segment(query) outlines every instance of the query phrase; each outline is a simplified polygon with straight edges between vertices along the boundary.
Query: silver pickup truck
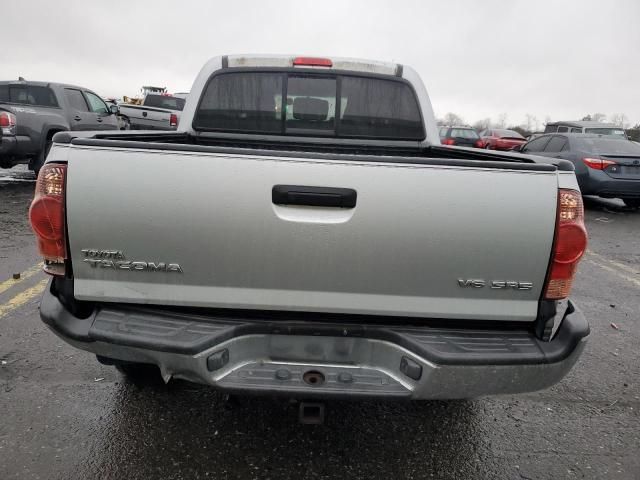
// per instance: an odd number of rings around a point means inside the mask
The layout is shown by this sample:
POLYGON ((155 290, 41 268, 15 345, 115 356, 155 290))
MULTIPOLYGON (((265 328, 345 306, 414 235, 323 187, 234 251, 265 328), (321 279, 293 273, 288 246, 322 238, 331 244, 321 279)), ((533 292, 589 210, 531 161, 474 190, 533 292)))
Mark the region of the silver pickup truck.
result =
POLYGON ((179 97, 162 94, 147 94, 144 98, 141 105, 136 105, 124 103, 119 104, 119 114, 126 130, 174 130, 177 128, 181 113, 185 104, 185 100, 179 97))
POLYGON ((196 78, 177 132, 59 132, 39 178, 30 217, 51 282, 41 302, 41 319, 62 339, 131 375, 149 371, 141 365, 152 365, 167 382, 172 377, 208 384, 228 392, 278 394, 302 397, 448 399, 530 391, 551 386, 568 373, 582 352, 590 329, 583 315, 568 298, 577 265, 587 246, 582 201, 571 163, 562 160, 441 145, 429 97, 416 72, 404 65, 347 59, 282 56, 224 56, 211 59, 196 78))

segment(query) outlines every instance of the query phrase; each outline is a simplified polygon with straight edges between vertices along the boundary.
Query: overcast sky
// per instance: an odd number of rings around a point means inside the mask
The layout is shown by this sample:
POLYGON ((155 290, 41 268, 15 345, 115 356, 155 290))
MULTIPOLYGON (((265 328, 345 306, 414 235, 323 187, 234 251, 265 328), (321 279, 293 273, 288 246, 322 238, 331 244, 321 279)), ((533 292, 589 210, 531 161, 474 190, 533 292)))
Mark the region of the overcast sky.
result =
POLYGON ((188 91, 200 67, 213 55, 239 53, 293 53, 392 60, 412 66, 421 74, 439 117, 450 111, 460 114, 468 123, 506 113, 508 124, 523 124, 527 112, 537 117, 542 125, 545 119, 575 119, 594 112, 625 113, 631 123, 640 123, 640 0, 419 1, 383 0, 355 1, 244 1, 84 1, 22 0, 1 2, 2 44, 0 51, 0 80, 23 78, 79 84, 106 96, 135 95, 143 84, 167 86, 170 92, 188 91))

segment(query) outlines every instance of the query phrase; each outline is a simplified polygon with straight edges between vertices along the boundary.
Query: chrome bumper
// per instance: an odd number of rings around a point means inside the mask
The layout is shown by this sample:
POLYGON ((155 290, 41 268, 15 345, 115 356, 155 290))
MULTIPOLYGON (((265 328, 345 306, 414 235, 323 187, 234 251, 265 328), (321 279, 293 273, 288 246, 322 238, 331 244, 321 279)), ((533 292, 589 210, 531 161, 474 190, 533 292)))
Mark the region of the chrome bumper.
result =
POLYGON ((74 318, 48 289, 41 304, 41 318, 53 331, 73 346, 111 359, 157 364, 166 381, 173 377, 210 385, 230 392, 274 394, 308 397, 443 399, 468 398, 491 394, 519 393, 543 389, 556 383, 566 375, 578 359, 584 347, 589 330, 583 315, 572 304, 552 342, 541 342, 527 332, 450 330, 419 327, 406 328, 371 325, 313 325, 297 322, 241 322, 172 313, 129 308, 124 306, 98 308, 88 319, 74 318), (316 383, 310 383, 307 372, 314 372, 316 383))

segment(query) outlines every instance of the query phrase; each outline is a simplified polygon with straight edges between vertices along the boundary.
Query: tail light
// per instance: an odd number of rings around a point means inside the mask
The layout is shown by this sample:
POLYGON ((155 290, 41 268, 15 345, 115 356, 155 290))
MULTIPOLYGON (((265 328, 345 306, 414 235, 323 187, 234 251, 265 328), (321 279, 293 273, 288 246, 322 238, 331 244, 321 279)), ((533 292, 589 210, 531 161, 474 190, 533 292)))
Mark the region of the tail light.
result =
POLYGON ((479 148, 484 148, 485 145, 482 139, 475 140, 474 147, 479 148))
POLYGON ((586 249, 587 243, 587 234, 584 223, 584 212, 582 198, 579 191, 567 189, 560 189, 558 202, 557 221, 552 263, 545 290, 545 299, 552 300, 564 299, 569 296, 573 280, 578 264, 586 249))
POLYGON ((177 127, 178 123, 178 118, 176 114, 170 114, 170 126, 173 127, 177 127))
POLYGON ((446 138, 442 140, 441 143, 445 145, 455 145, 455 140, 452 138, 446 138))
POLYGON ((293 61, 293 66, 305 66, 326 67, 332 67, 332 60, 327 58, 307 57, 296 57, 293 61))
POLYGON ((605 160, 597 158, 583 158, 583 162, 590 168, 598 170, 605 170, 608 166, 617 164, 616 162, 609 160, 605 160))
POLYGON ((16 120, 16 116, 14 114, 7 112, 0 112, 0 127, 2 134, 7 135, 15 135, 16 120))
POLYGON ((65 275, 65 260, 67 256, 66 247, 65 216, 64 202, 67 165, 51 163, 44 165, 39 172, 34 197, 29 212, 30 223, 37 239, 38 250, 44 259, 44 272, 55 275, 65 275))

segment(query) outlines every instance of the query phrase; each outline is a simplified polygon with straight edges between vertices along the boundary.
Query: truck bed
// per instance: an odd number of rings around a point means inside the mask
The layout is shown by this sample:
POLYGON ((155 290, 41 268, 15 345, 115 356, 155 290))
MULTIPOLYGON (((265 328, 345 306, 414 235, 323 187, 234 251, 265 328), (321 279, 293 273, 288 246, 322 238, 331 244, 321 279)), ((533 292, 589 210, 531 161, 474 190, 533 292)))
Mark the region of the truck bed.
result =
POLYGON ((475 166, 487 168, 540 171, 574 171, 574 165, 566 160, 520 154, 513 152, 490 151, 473 148, 433 145, 427 147, 410 142, 398 142, 390 146, 388 142, 370 141, 343 141, 309 137, 294 139, 290 137, 279 139, 272 136, 256 135, 241 135, 205 133, 196 136, 181 132, 173 132, 149 130, 133 132, 129 131, 95 132, 59 132, 54 138, 55 142, 62 145, 69 144, 87 146, 160 150, 179 152, 223 153, 228 152, 250 155, 270 154, 283 156, 300 157, 310 156, 329 159, 361 160, 376 161, 388 163, 413 163, 417 164, 475 166))

